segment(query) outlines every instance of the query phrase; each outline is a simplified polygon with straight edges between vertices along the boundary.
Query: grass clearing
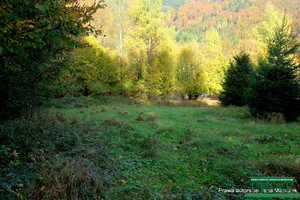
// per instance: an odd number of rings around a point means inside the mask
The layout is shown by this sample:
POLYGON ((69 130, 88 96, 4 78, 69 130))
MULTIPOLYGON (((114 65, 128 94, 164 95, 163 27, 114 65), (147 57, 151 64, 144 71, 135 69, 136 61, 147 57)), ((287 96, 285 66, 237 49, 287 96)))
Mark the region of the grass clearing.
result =
MULTIPOLYGON (((269 123, 251 118, 246 107, 185 107, 153 104, 134 100, 110 97, 105 100, 99 101, 91 99, 80 99, 80 104, 75 100, 63 105, 49 107, 44 110, 47 118, 40 126, 45 134, 42 138, 31 140, 37 142, 41 139, 55 146, 34 146, 29 148, 27 152, 35 152, 34 157, 38 164, 34 163, 37 167, 42 166, 35 184, 27 194, 33 197, 46 198, 53 197, 65 199, 166 199, 218 199, 243 198, 243 195, 222 193, 218 192, 218 188, 251 188, 250 177, 255 176, 281 176, 296 177, 298 184, 300 171, 299 161, 300 155, 299 146, 300 140, 299 136, 300 128, 299 122, 289 123, 269 123), (37 150, 44 150, 44 154, 37 150)), ((2 164, 6 168, 13 166, 17 169, 19 165, 14 166, 15 158, 11 157, 8 165, 2 164)), ((14 186, 11 190, 18 194, 26 195, 18 186, 14 186)), ((1 147, 9 152, 15 150, 7 144, 1 147)), ((13 194, 3 190, 0 196, 13 194)), ((20 148, 19 160, 24 156, 20 148)), ((7 131, 7 126, 2 126, 1 131, 7 131)))

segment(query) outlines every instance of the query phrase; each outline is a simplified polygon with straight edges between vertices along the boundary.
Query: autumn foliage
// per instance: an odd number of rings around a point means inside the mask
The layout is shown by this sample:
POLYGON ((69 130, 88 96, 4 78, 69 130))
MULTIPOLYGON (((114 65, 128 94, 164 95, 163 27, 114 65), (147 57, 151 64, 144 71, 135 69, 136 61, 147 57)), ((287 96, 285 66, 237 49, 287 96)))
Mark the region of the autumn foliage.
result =
POLYGON ((96 10, 103 5, 94 3, 91 7, 82 6, 74 1, 55 1, 45 0, 46 1, 19 0, 15 1, 1 1, 0 5, 1 11, 0 33, 0 38, 1 80, 0 88, 1 98, 0 118, 6 118, 16 116, 25 109, 28 115, 39 104, 38 97, 48 95, 50 83, 63 67, 64 63, 62 57, 65 53, 76 45, 76 41, 72 38, 94 30, 92 26, 88 24, 96 10))

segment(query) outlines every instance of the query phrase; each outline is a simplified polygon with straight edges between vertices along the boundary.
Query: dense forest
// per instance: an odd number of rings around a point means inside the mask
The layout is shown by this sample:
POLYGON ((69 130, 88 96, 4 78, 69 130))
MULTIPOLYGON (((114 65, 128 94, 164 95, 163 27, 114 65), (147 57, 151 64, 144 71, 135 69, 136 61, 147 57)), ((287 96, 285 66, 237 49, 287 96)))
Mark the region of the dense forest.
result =
MULTIPOLYGON (((147 96, 155 99, 159 98, 174 97, 185 95, 191 96, 199 94, 217 94, 222 90, 221 83, 229 63, 233 56, 243 51, 247 52, 256 67, 260 59, 267 59, 267 40, 273 33, 274 28, 282 22, 284 13, 286 13, 288 22, 292 27, 293 31, 299 31, 299 6, 296 1, 276 1, 272 2, 252 1, 148 1, 111 1, 107 0, 107 9, 99 11, 94 16, 94 25, 102 30, 102 34, 96 39, 92 37, 82 38, 87 42, 92 42, 94 47, 104 55, 104 52, 109 52, 110 58, 118 62, 108 73, 112 73, 108 81, 104 78, 98 79, 106 92, 113 93, 119 93, 126 92, 134 96, 147 96), (182 66, 184 62, 189 67, 182 66)), ((82 60, 90 61, 91 57, 85 57, 80 53, 82 60)), ((103 70, 108 68, 103 66, 103 70)))
POLYGON ((276 15, 269 6, 272 5, 276 8, 285 9, 288 14, 294 17, 295 27, 299 27, 299 3, 296 1, 262 1, 248 0, 236 1, 232 0, 226 1, 208 1, 163 1, 163 5, 165 9, 170 9, 172 14, 171 20, 167 23, 174 25, 179 30, 176 37, 177 41, 201 40, 207 30, 211 27, 215 27, 223 39, 232 42, 237 45, 239 43, 244 39, 249 39, 252 31, 258 24, 264 20, 264 16, 272 17, 272 21, 276 15), (274 16, 270 15, 268 14, 273 14, 274 16))
MULTIPOLYGON (((300 5, 298 0, 98 0, 1 0, 0 6, 0 199, 184 199, 244 199, 245 193, 223 191, 251 188, 250 177, 291 177, 293 181, 290 187, 290 197, 299 197, 300 181, 299 177, 300 111, 300 5)), ((277 187, 273 181, 268 188, 277 187)))

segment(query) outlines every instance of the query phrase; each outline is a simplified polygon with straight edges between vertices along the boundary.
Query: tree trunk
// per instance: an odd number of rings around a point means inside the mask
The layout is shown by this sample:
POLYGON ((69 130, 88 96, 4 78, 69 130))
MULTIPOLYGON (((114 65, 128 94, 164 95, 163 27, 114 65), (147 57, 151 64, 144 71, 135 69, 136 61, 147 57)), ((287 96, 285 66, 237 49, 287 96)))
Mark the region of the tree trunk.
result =
POLYGON ((119 6, 118 10, 119 20, 119 37, 120 53, 120 61, 123 55, 123 40, 122 42, 123 36, 122 24, 121 17, 121 0, 119 0, 119 5, 117 6, 119 6))
POLYGON ((184 100, 185 100, 184 94, 180 94, 180 95, 183 101, 184 100))

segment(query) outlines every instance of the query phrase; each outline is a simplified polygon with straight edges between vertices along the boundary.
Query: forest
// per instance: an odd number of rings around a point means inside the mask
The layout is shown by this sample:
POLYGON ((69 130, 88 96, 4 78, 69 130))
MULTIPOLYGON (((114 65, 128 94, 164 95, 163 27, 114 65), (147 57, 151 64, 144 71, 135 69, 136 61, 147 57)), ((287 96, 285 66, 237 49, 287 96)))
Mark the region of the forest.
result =
MULTIPOLYGON (((296 198, 300 189, 300 162, 299 158, 300 130, 300 5, 298 0, 101 0, 1 0, 0 5, 0 139, 0 199, 204 199, 246 199, 245 193, 223 192, 240 189, 251 189, 250 177, 293 177, 292 189, 296 198)), ((268 187, 277 187, 273 182, 268 187)))

